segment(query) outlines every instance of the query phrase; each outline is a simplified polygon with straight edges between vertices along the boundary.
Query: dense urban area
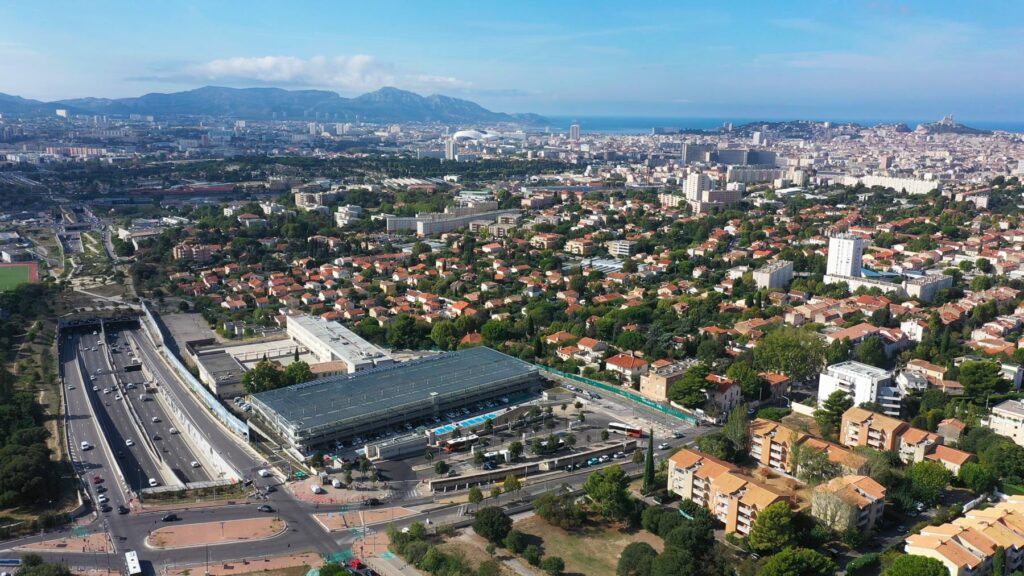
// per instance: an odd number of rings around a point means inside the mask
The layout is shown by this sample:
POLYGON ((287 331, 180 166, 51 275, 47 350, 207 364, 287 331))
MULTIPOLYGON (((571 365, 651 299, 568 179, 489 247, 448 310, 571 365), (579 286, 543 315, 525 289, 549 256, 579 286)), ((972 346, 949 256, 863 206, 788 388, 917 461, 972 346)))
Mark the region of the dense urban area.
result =
MULTIPOLYGON (((974 129, 949 117, 917 126, 795 121, 726 125, 707 131, 654 126, 644 134, 602 134, 576 122, 565 132, 537 117, 372 121, 330 111, 212 114, 127 112, 87 99, 0 117, 0 541, 1 570, 25 574, 279 574, 705 576, 1024 575, 1024 185, 1024 136, 974 129)), ((383 88, 373 102, 408 101, 407 93, 383 88)))

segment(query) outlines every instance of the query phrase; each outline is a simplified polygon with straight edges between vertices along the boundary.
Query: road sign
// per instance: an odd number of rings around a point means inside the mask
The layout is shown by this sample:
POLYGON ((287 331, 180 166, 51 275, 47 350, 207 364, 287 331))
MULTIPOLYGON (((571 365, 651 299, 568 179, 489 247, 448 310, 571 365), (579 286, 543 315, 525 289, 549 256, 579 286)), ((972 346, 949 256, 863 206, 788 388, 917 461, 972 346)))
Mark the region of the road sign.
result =
POLYGON ((12 558, 10 559, 0 559, 0 566, 19 566, 22 564, 22 560, 19 558, 12 558))

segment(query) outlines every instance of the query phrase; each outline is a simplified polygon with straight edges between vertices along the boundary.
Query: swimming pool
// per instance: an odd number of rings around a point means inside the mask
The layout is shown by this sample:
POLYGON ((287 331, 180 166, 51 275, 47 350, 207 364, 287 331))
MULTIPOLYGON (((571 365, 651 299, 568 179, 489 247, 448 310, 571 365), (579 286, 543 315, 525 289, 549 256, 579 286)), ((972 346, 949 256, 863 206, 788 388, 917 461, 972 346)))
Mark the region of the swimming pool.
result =
POLYGON ((495 419, 507 411, 505 409, 493 412, 477 416, 472 417, 458 422, 445 425, 432 430, 434 435, 444 435, 452 432, 457 427, 465 429, 482 424, 487 421, 495 419))

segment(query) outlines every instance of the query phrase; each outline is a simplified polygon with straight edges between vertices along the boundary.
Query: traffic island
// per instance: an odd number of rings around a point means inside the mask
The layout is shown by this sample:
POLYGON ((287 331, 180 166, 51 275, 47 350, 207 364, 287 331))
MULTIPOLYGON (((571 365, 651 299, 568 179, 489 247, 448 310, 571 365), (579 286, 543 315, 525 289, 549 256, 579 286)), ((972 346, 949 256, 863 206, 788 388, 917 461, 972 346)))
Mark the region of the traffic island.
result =
POLYGON ((355 529, 365 526, 388 522, 409 516, 418 513, 414 510, 398 507, 391 507, 387 508, 368 508, 370 509, 315 514, 314 519, 329 532, 336 532, 355 529))
POLYGON ((153 549, 171 549, 252 541, 266 540, 282 534, 287 528, 287 523, 278 518, 254 518, 249 519, 193 524, 186 524, 163 527, 151 532, 145 541, 146 546, 153 549))
POLYGON ((53 552, 106 553, 113 552, 113 547, 105 532, 97 532, 83 536, 54 539, 31 543, 17 547, 16 550, 39 552, 53 552))
POLYGON ((252 574, 306 574, 311 568, 319 568, 323 563, 322 557, 318 553, 309 552, 278 556, 259 557, 251 559, 242 559, 206 565, 197 565, 167 568, 164 572, 167 576, 197 576, 208 573, 212 576, 218 576, 252 574))

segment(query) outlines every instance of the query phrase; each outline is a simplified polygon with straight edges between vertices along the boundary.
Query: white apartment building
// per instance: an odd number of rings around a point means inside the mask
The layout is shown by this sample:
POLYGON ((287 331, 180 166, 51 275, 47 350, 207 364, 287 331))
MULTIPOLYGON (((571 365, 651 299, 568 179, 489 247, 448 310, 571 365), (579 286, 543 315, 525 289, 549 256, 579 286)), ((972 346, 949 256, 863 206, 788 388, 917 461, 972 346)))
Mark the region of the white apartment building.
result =
POLYGON ((864 242, 861 238, 848 234, 842 234, 830 237, 829 244, 826 274, 830 276, 860 277, 861 271, 864 242))
POLYGON ((606 243, 606 247, 610 255, 619 258, 627 258, 632 254, 635 247, 635 242, 626 240, 611 240, 606 243))
POLYGON ((684 187, 685 198, 690 201, 700 201, 702 197, 702 192, 712 189, 712 180, 707 174, 701 173, 695 173, 687 176, 684 187))
POLYGON ((912 298, 916 298, 923 302, 929 302, 935 297, 939 290, 950 288, 953 282, 953 277, 942 274, 933 274, 925 276, 906 280, 905 285, 905 290, 908 296, 912 298))
POLYGON ((877 402, 882 405, 884 414, 899 417, 901 405, 902 394, 893 383, 891 372, 855 361, 849 361, 829 366, 820 375, 819 380, 818 401, 820 406, 835 390, 842 390, 852 398, 855 406, 868 402, 877 402))
POLYGON ((793 263, 785 260, 780 260, 770 263, 753 272, 753 278, 758 288, 777 289, 782 289, 791 282, 793 275, 793 263))
POLYGON ((1009 438, 1019 445, 1024 446, 1024 403, 1019 400, 1009 399, 993 407, 988 418, 987 426, 995 433, 1009 438))

